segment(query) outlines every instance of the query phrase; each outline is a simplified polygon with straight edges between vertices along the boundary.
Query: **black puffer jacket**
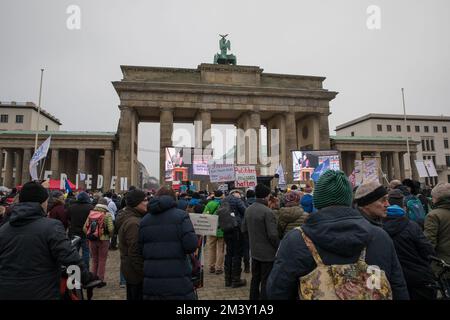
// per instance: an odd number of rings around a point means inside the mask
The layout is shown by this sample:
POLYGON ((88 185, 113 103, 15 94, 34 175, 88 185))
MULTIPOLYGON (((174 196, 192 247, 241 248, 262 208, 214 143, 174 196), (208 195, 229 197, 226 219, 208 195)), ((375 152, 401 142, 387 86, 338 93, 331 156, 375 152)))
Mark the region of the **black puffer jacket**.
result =
POLYGON ((194 231, 189 215, 184 211, 176 208, 177 204, 173 198, 169 196, 160 196, 151 200, 148 205, 148 213, 142 220, 140 224, 139 235, 139 242, 142 249, 142 255, 144 259, 144 278, 143 293, 145 299, 166 300, 190 300, 195 299, 194 288, 191 276, 191 270, 188 260, 187 254, 193 253, 197 248, 197 237, 194 231))
MULTIPOLYGON (((379 266, 386 274, 391 286, 394 299, 410 299, 400 264, 397 257, 393 243, 388 234, 381 228, 372 225, 362 217, 358 211, 349 207, 334 206, 325 208, 310 216, 302 227, 307 236, 312 240, 317 249, 319 254, 326 265, 355 263, 360 255, 363 248, 366 248, 366 262, 370 265, 379 266)), ((295 229, 288 233, 280 243, 275 262, 267 283, 267 294, 270 299, 296 299, 298 294, 299 277, 307 275, 316 268, 316 264, 299 231, 295 229)))
POLYGON ((19 300, 43 300, 60 299, 59 286, 61 271, 61 266, 79 265, 82 272, 82 280, 87 278, 88 274, 79 255, 71 244, 65 233, 62 223, 54 219, 46 218, 43 210, 39 203, 23 202, 13 206, 10 220, 0 228, 0 300, 12 299, 19 300))
POLYGON ((433 275, 430 263, 432 262, 428 259, 428 255, 435 255, 435 252, 431 243, 425 236, 419 225, 405 217, 387 217, 384 222, 383 227, 393 240, 396 251, 407 283, 409 287, 425 285, 433 282, 433 275))

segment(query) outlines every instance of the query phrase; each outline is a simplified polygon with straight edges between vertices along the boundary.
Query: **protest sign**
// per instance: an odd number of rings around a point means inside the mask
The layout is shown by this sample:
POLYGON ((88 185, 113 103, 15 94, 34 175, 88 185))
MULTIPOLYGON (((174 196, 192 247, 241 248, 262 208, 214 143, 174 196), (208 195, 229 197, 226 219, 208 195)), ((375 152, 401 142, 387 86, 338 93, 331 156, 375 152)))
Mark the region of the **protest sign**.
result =
POLYGON ((247 188, 256 187, 257 181, 256 174, 256 170, 255 166, 236 166, 235 169, 235 187, 238 188, 247 188))
POLYGON ((235 173, 234 164, 211 164, 207 167, 209 168, 210 182, 213 183, 217 183, 233 181, 235 180, 235 173))
POLYGON ((217 232, 218 220, 218 215, 204 214, 189 213, 190 218, 194 228, 195 233, 198 235, 206 236, 210 235, 212 236, 216 236, 217 232))

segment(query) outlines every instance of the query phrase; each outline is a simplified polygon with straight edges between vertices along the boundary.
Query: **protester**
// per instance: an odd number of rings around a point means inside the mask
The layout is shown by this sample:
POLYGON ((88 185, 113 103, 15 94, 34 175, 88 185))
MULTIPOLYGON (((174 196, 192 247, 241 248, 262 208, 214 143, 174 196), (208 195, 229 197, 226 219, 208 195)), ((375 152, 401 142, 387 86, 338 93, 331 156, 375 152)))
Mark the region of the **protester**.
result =
POLYGON ((405 179, 402 183, 406 190, 403 190, 405 196, 404 200, 406 209, 407 216, 410 220, 414 221, 420 225, 423 230, 424 227, 424 222, 427 209, 424 208, 427 207, 427 203, 423 204, 417 195, 420 193, 420 183, 417 181, 409 179, 405 179))
POLYGON ((422 231, 418 224, 408 219, 405 214, 404 201, 402 191, 395 189, 388 193, 390 206, 387 209, 387 216, 384 221, 383 228, 392 238, 397 255, 403 271, 411 300, 428 299, 435 299, 436 295, 436 291, 432 286, 434 282, 434 278, 429 257, 435 254, 433 247, 422 231))
POLYGON ((191 269, 186 255, 193 253, 197 248, 197 238, 189 217, 185 211, 178 209, 174 191, 163 187, 158 190, 155 197, 148 203, 148 214, 145 215, 140 224, 139 239, 144 261, 144 275, 143 292, 145 300, 191 300, 196 299, 194 288, 191 276, 191 269))
MULTIPOLYGON (((224 234, 222 229, 217 228, 216 236, 207 236, 207 241, 206 245, 208 249, 209 269, 210 273, 223 274, 224 256, 224 234)), ((217 211, 224 197, 223 193, 220 189, 214 192, 214 199, 208 202, 205 208, 203 213, 213 215, 217 215, 217 211)))
MULTIPOLYGON (((436 252, 436 257, 450 263, 450 183, 439 183, 432 189, 431 196, 432 194, 433 210, 426 216, 425 223, 425 230, 424 232, 426 236, 431 242, 436 252)), ((448 274, 446 278, 450 286, 450 275, 448 274)), ((434 271, 436 272, 441 271, 436 265, 434 271)))
POLYGON ((108 201, 104 198, 99 198, 97 204, 89 214, 84 225, 83 230, 89 241, 89 246, 92 259, 92 266, 91 270, 98 278, 102 280, 101 286, 106 286, 105 277, 105 271, 110 241, 110 237, 114 232, 114 228, 112 216, 108 209, 108 201), (93 234, 94 238, 89 239, 93 234))
POLYGON ((88 269, 90 265, 90 255, 88 242, 85 234, 83 230, 84 225, 89 215, 90 211, 94 209, 88 194, 83 191, 78 194, 75 201, 68 207, 67 212, 69 219, 70 223, 69 230, 69 239, 77 236, 81 238, 77 245, 77 251, 82 250, 82 257, 84 262, 88 269))
POLYGON ((279 238, 281 239, 291 230, 304 224, 309 215, 309 214, 304 212, 302 208, 299 205, 300 195, 296 192, 291 191, 285 194, 285 207, 279 209, 276 213, 278 220, 277 227, 279 238))
MULTIPOLYGON (((352 188, 344 172, 328 170, 321 175, 315 187, 314 196, 314 205, 319 211, 311 215, 302 227, 303 234, 309 239, 309 249, 300 230, 295 229, 288 233, 281 242, 277 253, 275 262, 267 283, 267 294, 269 299, 294 299, 298 296, 299 278, 308 275, 318 266, 316 261, 322 261, 326 265, 335 265, 352 264, 362 258, 362 253, 365 253, 364 261, 370 266, 378 266, 386 275, 392 289, 393 299, 408 299, 409 297, 401 267, 397 258, 392 240, 383 229, 372 225, 356 210, 351 208, 352 200, 352 188), (314 258, 311 252, 313 247, 316 251, 314 258)), ((389 288, 383 287, 379 289, 386 294, 389 288)), ((335 289, 326 285, 327 291, 335 289)), ((331 292, 322 292, 326 295, 331 292)))
POLYGON ((75 249, 71 247, 71 244, 64 231, 63 225, 59 220, 46 218, 46 213, 48 201, 48 191, 36 182, 29 182, 24 184, 21 190, 18 203, 13 206, 10 219, 0 229, 0 300, 48 300, 61 299, 59 287, 61 271, 61 266, 77 265, 81 271, 81 279, 83 284, 89 282, 92 278, 75 249))
POLYGON ((382 227, 382 221, 386 216, 387 208, 389 205, 388 199, 387 192, 386 188, 377 181, 370 181, 360 185, 357 189, 355 195, 355 200, 361 215, 365 218, 372 224, 379 227, 382 227))
POLYGON ((245 216, 242 226, 243 233, 248 233, 250 244, 250 248, 252 260, 252 275, 250 291, 250 300, 267 300, 266 289, 266 285, 267 279, 272 269, 279 243, 276 218, 272 210, 268 206, 268 201, 271 193, 269 188, 262 184, 257 184, 255 191, 256 195, 256 202, 246 209, 245 216))
POLYGON ((67 211, 65 207, 65 203, 64 194, 60 191, 53 191, 51 194, 52 199, 53 197, 53 202, 52 207, 49 207, 48 217, 54 219, 61 221, 66 231, 69 225, 69 217, 67 211))
POLYGON ((246 279, 241 279, 243 251, 244 241, 244 237, 241 231, 241 227, 244 217, 246 208, 245 204, 241 198, 241 192, 236 189, 230 191, 230 193, 223 201, 228 203, 231 211, 234 215, 237 223, 237 225, 232 231, 224 232, 224 238, 226 246, 225 263, 224 265, 225 269, 225 286, 231 286, 234 288, 244 286, 246 285, 246 279))
POLYGON ((313 204, 313 197, 312 192, 313 190, 310 184, 306 184, 306 186, 304 190, 304 194, 300 201, 300 204, 304 211, 305 212, 310 214, 316 211, 313 204))
POLYGON ((125 198, 126 202, 126 206, 118 214, 116 222, 116 227, 118 230, 119 245, 121 260, 120 269, 123 274, 126 281, 127 295, 127 300, 142 300, 143 296, 143 291, 144 269, 143 258, 139 246, 139 228, 142 217, 146 214, 148 201, 144 192, 140 190, 136 189, 127 193, 125 198))
POLYGON ((177 208, 185 211, 187 209, 189 202, 188 197, 186 193, 181 193, 178 198, 177 204, 177 208))

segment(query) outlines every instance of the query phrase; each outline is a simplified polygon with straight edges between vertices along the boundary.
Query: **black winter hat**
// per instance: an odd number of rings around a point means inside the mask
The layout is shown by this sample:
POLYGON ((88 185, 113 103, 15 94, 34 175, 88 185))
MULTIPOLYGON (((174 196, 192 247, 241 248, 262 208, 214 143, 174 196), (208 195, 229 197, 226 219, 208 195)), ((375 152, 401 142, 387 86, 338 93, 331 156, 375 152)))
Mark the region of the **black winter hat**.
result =
POLYGON ((263 184, 257 184, 255 190, 256 198, 258 198, 263 199, 261 198, 266 198, 271 192, 270 188, 269 188, 263 184))
POLYGON ((145 192, 142 192, 144 191, 137 189, 133 189, 135 190, 128 191, 125 197, 125 201, 127 206, 131 207, 135 207, 139 205, 141 202, 145 200, 146 196, 145 192))
POLYGON ((19 202, 34 202, 43 203, 48 199, 49 195, 47 189, 44 188, 41 184, 37 182, 32 181, 24 184, 20 192, 19 197, 19 202))

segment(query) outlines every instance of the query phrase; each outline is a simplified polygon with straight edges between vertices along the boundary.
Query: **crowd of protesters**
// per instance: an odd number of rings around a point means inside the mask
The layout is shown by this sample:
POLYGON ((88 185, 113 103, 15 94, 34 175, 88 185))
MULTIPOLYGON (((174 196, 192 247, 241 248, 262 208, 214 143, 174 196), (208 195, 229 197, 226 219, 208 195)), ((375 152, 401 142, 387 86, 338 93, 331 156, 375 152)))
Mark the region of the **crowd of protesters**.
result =
POLYGON ((129 300, 190 300, 198 298, 192 276, 195 265, 193 254, 203 242, 206 246, 205 272, 224 277, 224 286, 232 289, 248 285, 241 272, 250 273, 249 296, 250 300, 348 297, 338 285, 333 289, 323 285, 319 270, 343 270, 349 266, 375 266, 381 270, 381 287, 376 293, 359 291, 354 298, 378 297, 398 300, 435 299, 438 295, 435 286, 437 268, 430 259, 431 255, 450 263, 450 183, 439 184, 431 190, 421 190, 419 182, 408 179, 391 181, 387 188, 376 181, 368 181, 353 189, 343 172, 329 170, 322 175, 315 185, 307 183, 299 188, 295 184, 286 190, 273 190, 262 184, 248 190, 179 192, 165 186, 156 191, 146 192, 132 187, 123 195, 97 192, 72 194, 46 190, 45 183, 30 182, 2 198, 0 210, 0 299, 58 299, 58 279, 61 265, 80 265, 84 282, 94 278, 102 280, 100 286, 105 286, 106 264, 109 250, 120 249, 120 279, 129 300), (219 215, 231 215, 234 223, 233 228, 218 228, 215 236, 199 237, 195 232, 188 213, 219 215), (71 248, 70 239, 80 237, 76 248, 71 248))

